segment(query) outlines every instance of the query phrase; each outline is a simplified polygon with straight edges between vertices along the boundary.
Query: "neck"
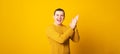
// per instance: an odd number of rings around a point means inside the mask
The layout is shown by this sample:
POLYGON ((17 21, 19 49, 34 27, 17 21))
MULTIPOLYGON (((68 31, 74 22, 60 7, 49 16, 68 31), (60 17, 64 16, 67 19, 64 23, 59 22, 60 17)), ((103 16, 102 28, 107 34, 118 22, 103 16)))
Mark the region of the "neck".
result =
POLYGON ((62 24, 56 24, 54 21, 54 25, 58 26, 62 26, 62 24))

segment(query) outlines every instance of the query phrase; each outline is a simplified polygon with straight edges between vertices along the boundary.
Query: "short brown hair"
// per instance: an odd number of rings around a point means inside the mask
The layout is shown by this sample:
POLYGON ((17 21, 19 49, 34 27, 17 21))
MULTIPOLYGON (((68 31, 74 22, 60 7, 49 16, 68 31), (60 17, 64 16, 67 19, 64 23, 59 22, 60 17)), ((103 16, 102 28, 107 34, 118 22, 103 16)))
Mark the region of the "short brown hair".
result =
POLYGON ((63 9, 59 8, 57 8, 54 12, 54 16, 57 10, 58 11, 62 11, 65 17, 65 11, 63 9))

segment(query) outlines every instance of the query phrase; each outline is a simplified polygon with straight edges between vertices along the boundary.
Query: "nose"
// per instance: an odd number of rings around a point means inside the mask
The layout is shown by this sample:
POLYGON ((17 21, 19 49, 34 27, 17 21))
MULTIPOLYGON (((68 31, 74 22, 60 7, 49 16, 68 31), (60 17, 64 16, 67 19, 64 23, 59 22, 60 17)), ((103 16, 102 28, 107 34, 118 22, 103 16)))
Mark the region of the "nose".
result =
POLYGON ((60 14, 59 17, 60 18, 61 18, 60 14))
POLYGON ((61 16, 58 16, 59 19, 61 19, 61 16))

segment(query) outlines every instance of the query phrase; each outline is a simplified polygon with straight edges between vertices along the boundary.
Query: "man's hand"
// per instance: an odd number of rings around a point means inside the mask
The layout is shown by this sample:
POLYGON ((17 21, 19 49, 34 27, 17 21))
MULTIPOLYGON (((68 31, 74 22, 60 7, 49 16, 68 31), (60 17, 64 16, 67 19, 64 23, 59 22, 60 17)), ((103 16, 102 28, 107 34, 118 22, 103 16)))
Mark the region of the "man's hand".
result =
POLYGON ((70 22, 70 26, 73 30, 74 29, 77 23, 79 16, 78 14, 74 19, 73 17, 71 24, 70 22))

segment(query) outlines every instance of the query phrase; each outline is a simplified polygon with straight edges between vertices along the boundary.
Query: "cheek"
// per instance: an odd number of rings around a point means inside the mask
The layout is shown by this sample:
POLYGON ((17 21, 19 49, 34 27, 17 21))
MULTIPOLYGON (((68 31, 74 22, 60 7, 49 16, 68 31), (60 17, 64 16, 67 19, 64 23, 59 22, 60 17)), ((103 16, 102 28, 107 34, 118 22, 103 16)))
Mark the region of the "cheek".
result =
POLYGON ((64 18, 65 17, 61 17, 62 21, 64 18))
POLYGON ((54 16, 54 18, 57 18, 57 16, 54 16))
POLYGON ((54 16, 55 21, 57 18, 57 16, 54 16))

